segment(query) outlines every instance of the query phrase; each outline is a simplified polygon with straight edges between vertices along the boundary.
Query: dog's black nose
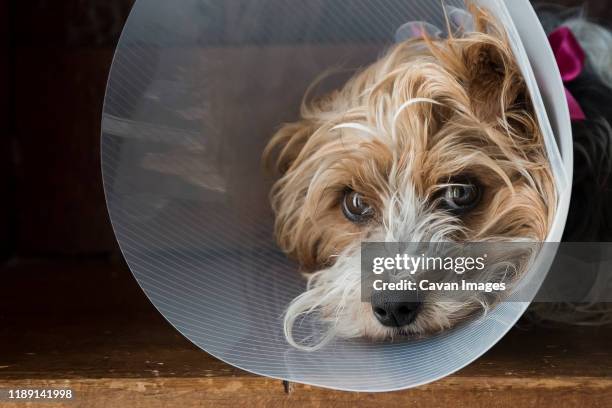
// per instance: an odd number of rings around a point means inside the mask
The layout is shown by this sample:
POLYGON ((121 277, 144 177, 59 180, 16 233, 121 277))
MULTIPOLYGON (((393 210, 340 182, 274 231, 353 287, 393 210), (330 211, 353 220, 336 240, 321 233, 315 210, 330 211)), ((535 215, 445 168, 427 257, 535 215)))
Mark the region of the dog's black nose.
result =
POLYGON ((416 318, 421 306, 421 302, 416 302, 400 301, 382 291, 372 293, 371 303, 373 312, 378 321, 385 326, 392 327, 399 327, 407 325, 413 322, 416 318))

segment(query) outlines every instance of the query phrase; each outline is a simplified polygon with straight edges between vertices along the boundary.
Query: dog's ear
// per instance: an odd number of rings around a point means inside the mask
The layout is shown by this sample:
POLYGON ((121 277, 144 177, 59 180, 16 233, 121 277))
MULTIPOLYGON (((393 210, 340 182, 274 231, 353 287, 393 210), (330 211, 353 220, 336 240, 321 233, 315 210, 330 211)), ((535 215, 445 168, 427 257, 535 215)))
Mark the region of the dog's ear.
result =
POLYGON ((504 118, 508 112, 517 109, 528 109, 529 99, 527 88, 513 53, 505 30, 496 19, 487 12, 471 4, 470 11, 474 19, 474 31, 458 36, 451 36, 445 41, 428 41, 431 50, 434 55, 444 66, 463 86, 470 100, 473 112, 482 120, 486 122, 498 122, 500 118, 504 118))
POLYGON ((303 148, 315 129, 315 124, 310 120, 304 119, 299 121, 283 125, 270 140, 264 150, 262 156, 264 166, 267 171, 281 175, 285 174, 298 157, 303 148))
POLYGON ((500 117, 505 117, 507 113, 517 109, 527 109, 528 98, 526 85, 507 41, 487 35, 475 35, 475 41, 467 42, 462 51, 462 59, 466 68, 464 82, 471 102, 472 108, 478 117, 487 122, 498 121, 500 117))

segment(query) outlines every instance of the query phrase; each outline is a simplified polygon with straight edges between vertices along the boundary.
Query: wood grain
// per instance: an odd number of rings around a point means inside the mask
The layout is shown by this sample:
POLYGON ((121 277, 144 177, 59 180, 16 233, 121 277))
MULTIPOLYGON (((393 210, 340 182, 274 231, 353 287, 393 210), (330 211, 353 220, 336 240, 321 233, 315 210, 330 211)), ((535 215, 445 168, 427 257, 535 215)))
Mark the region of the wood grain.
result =
MULTIPOLYGON (((476 379, 450 378, 416 389, 385 393, 353 393, 327 390, 305 385, 295 385, 293 392, 287 394, 283 392, 280 381, 257 377, 225 379, 214 378, 167 378, 75 380, 45 380, 4 382, 0 383, 2 387, 62 388, 69 387, 75 391, 75 401, 52 406, 83 407, 95 408, 102 407, 185 407, 293 407, 297 406, 320 407, 397 407, 410 406, 471 408, 518 407, 572 407, 607 408, 612 395, 610 383, 588 379, 565 381, 534 381, 528 378, 514 381, 491 379, 476 379)), ((24 406, 17 403, 2 405, 7 408, 24 406)))
POLYGON ((338 407, 357 406, 382 406, 527 407, 545 406, 574 407, 609 407, 612 396, 612 329, 597 328, 514 329, 486 355, 459 372, 440 381, 416 389, 390 393, 346 393, 293 383, 288 391, 281 381, 260 377, 227 365, 197 348, 179 334, 154 310, 135 283, 123 264, 101 260, 82 262, 19 262, 3 268, 8 298, 0 296, 0 388, 21 387, 71 387, 78 397, 66 407, 137 407, 312 406, 338 407), (22 294, 29 287, 38 295, 26 298, 22 294))

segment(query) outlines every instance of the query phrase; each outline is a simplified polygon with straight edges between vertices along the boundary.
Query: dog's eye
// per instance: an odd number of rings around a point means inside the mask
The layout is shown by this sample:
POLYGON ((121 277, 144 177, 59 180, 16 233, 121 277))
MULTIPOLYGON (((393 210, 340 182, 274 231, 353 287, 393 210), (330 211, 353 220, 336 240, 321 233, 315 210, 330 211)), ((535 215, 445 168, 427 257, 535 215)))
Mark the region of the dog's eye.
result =
POLYGON ((361 194, 352 190, 346 190, 342 202, 342 210, 346 218, 353 222, 358 223, 368 220, 374 214, 373 208, 366 202, 361 194))
POLYGON ((474 208, 479 203, 481 196, 481 189, 477 184, 468 179, 465 179, 458 183, 449 185, 443 190, 442 201, 444 207, 454 213, 458 214, 462 214, 474 208))

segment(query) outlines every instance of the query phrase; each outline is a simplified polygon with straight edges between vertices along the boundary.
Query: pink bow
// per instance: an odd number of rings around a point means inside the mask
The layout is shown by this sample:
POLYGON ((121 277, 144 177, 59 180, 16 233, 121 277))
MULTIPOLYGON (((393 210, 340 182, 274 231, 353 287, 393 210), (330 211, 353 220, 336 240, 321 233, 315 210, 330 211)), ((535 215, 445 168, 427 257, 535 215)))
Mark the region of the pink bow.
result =
MULTIPOLYGON (((561 74, 562 79, 564 83, 570 82, 577 78, 581 73, 584 67, 585 57, 584 51, 572 32, 568 27, 563 26, 558 28, 549 34, 548 38, 561 74)), ((566 87, 565 91, 570 113, 570 117, 572 121, 579 121, 587 119, 584 112, 578 102, 566 87)))

